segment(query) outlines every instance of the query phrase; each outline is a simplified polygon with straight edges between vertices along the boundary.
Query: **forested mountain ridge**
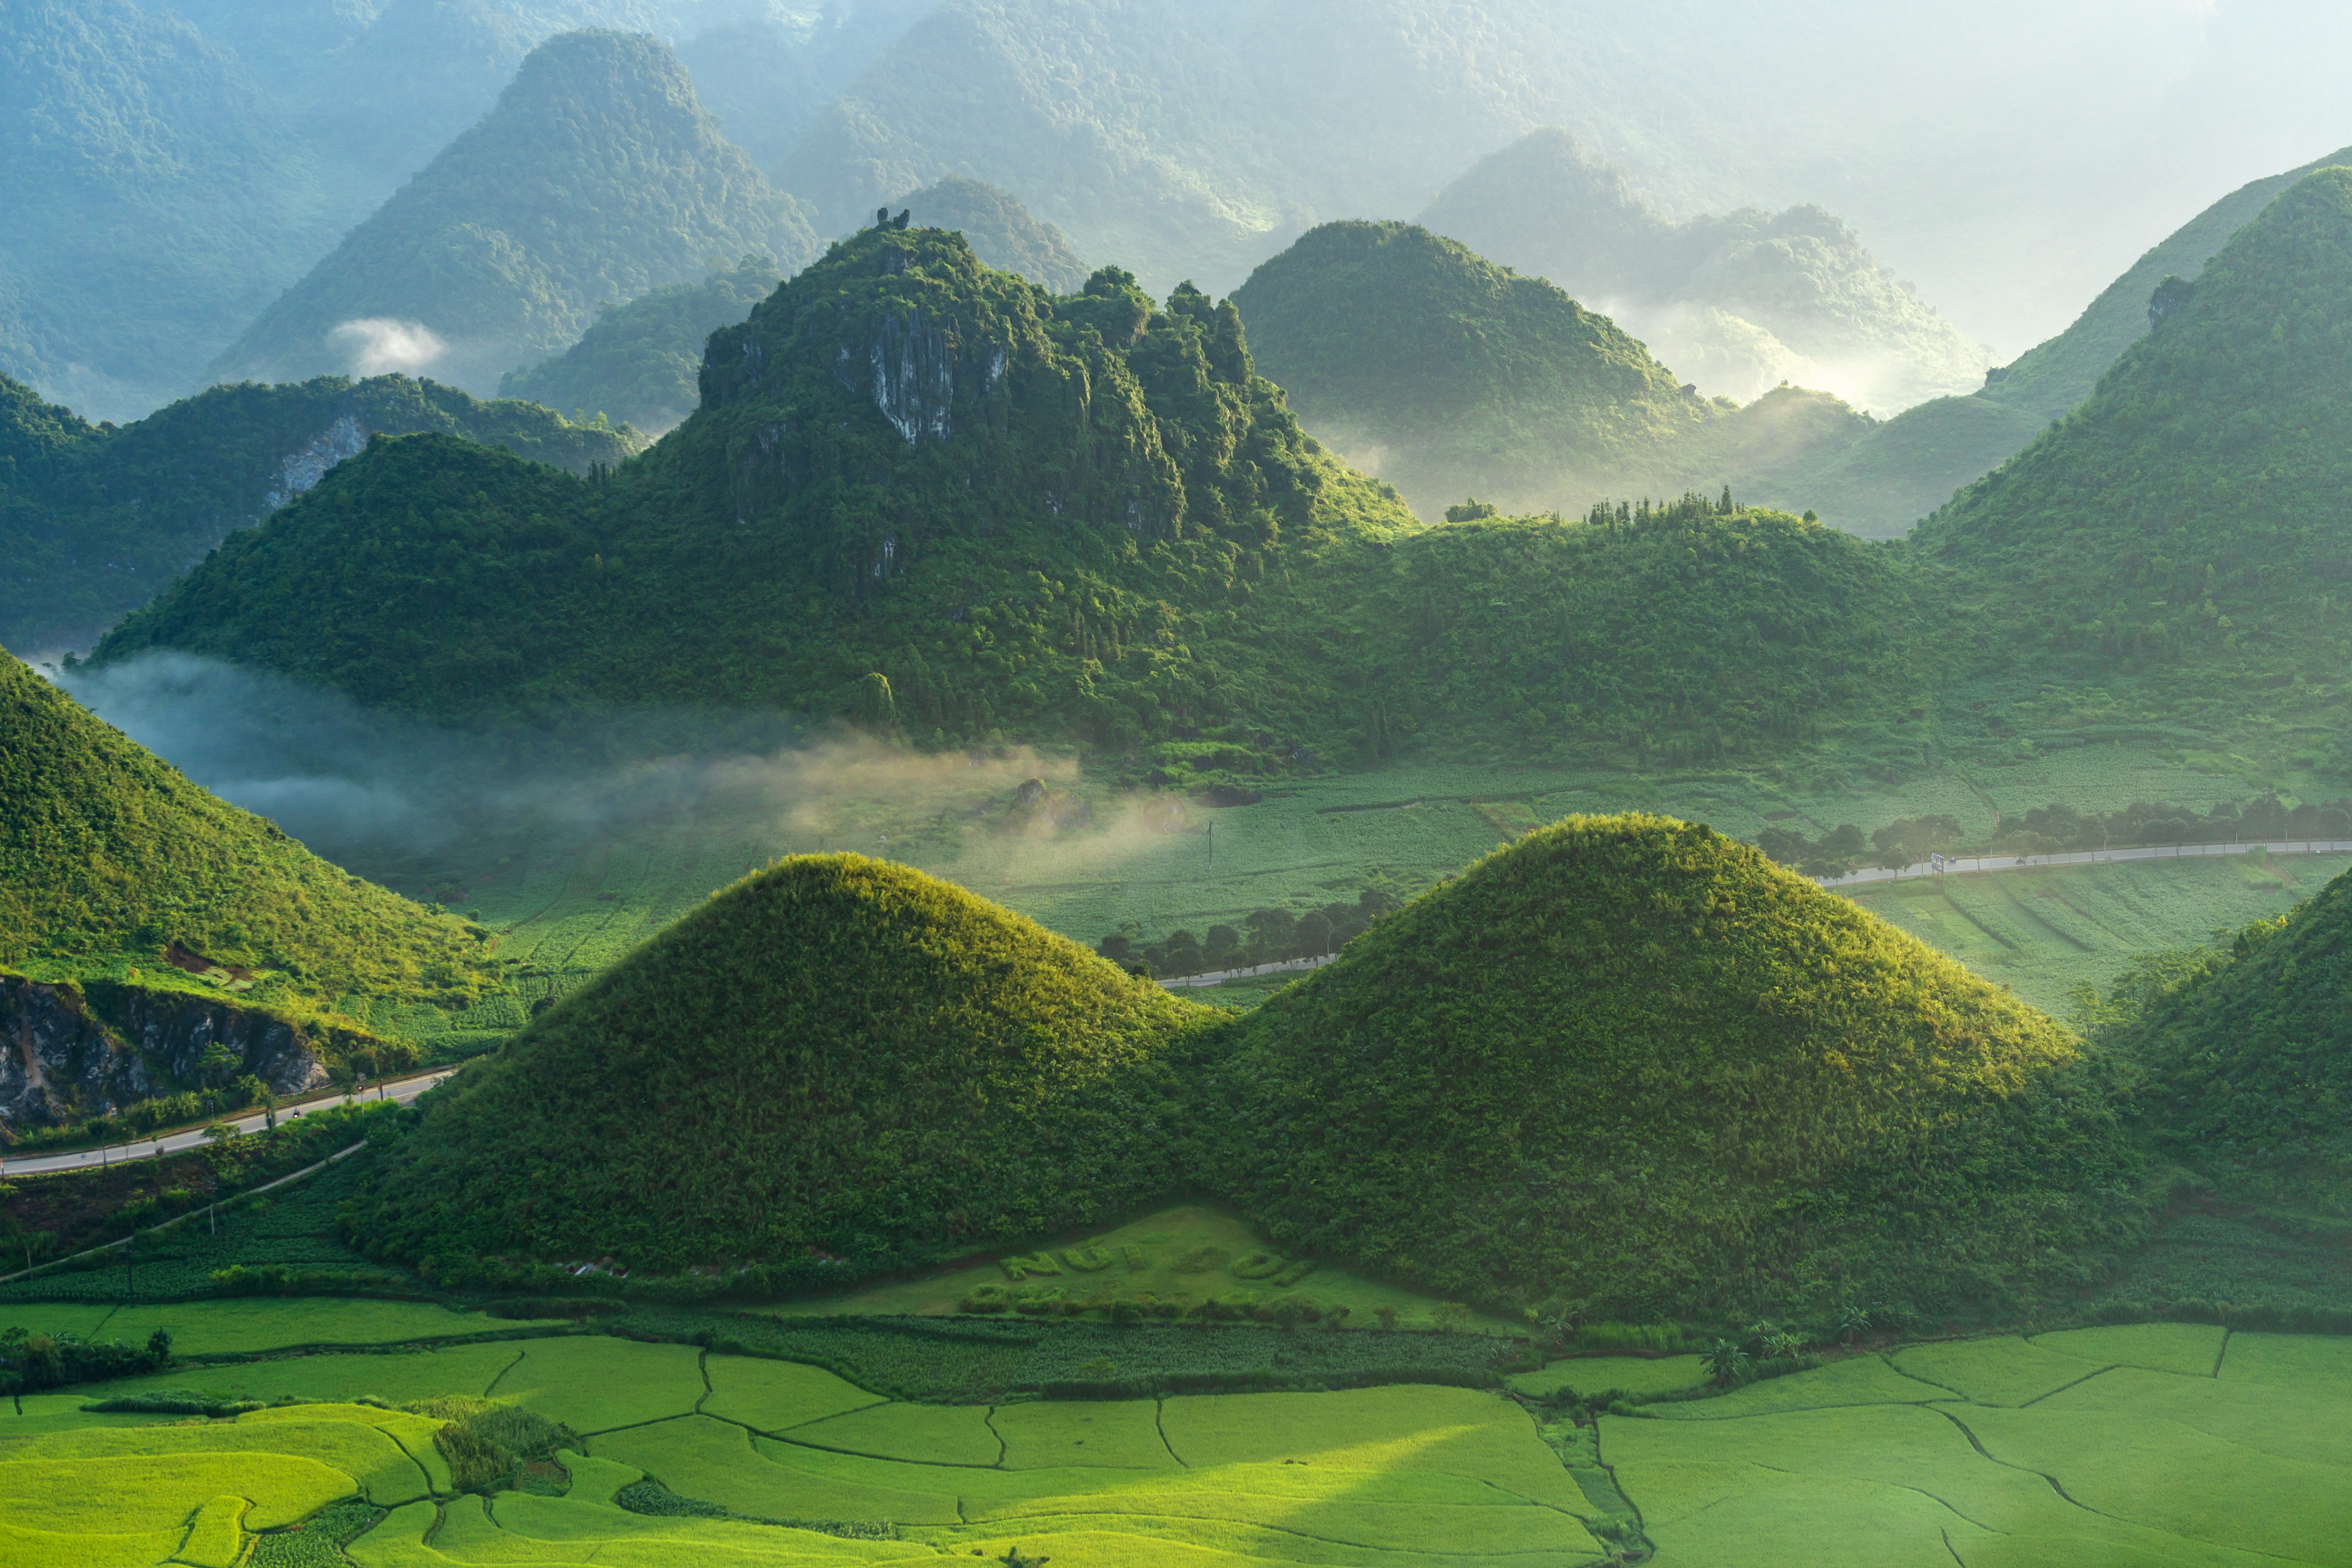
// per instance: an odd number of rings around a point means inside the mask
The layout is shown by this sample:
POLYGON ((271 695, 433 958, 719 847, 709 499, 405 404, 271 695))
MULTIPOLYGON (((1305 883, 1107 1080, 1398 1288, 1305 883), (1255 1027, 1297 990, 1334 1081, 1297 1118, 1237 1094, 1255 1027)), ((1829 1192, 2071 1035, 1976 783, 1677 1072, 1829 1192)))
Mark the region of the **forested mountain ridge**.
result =
POLYGON ((961 231, 982 261, 1001 270, 1017 273, 1059 295, 1079 292, 1089 271, 1056 225, 1039 221, 1013 193, 985 182, 959 175, 950 175, 888 204, 892 207, 909 212, 914 226, 961 231))
POLYGON ((281 380, 361 369, 416 368, 487 395, 503 374, 567 347, 593 321, 598 306, 703 276, 710 262, 764 253, 788 271, 814 254, 814 239, 796 201, 770 185, 695 100, 691 82, 668 48, 651 37, 585 31, 560 36, 532 51, 489 114, 452 143, 266 311, 215 362, 215 374, 281 380))
POLYGON ((1522 273, 1542 277, 1617 320, 1704 390, 1746 402, 1781 383, 1825 389, 1884 416, 1937 395, 1974 388, 1990 359, 1881 264, 1841 220, 1817 205, 1801 205, 1775 214, 1750 208, 1674 223, 1654 212, 1633 194, 1622 172, 1593 158, 1565 131, 1546 128, 1485 158, 1448 185, 1421 216, 1420 223, 1522 273))
POLYGON ((398 376, 322 378, 304 384, 218 386, 122 427, 95 426, 0 375, 0 641, 33 655, 88 647, 119 618, 160 592, 233 530, 253 524, 312 484, 337 461, 360 450, 372 434, 438 430, 499 446, 579 472, 620 462, 633 448, 615 430, 580 426, 526 404, 480 402, 456 389, 398 376))
POLYGON ((1892 557, 1798 518, 1704 500, 1432 530, 1301 432, 1276 386, 1255 374, 1238 310, 1182 288, 1157 307, 1115 268, 1064 298, 983 267, 957 235, 882 226, 845 240, 709 345, 698 412, 645 455, 595 485, 440 437, 378 441, 259 530, 244 533, 101 645, 101 660, 163 646, 207 652, 342 689, 368 703, 449 715, 585 701, 687 700, 842 712, 933 744, 1008 736, 1085 741, 1123 756, 1152 743, 1213 738, 1255 768, 1301 754, 1382 757, 1419 735, 1473 735, 1638 754, 1719 755, 1819 731, 1866 709, 1915 707, 1923 679, 1906 588, 1892 557))
POLYGON ((2084 404, 1919 526, 1915 545, 1927 559, 1966 572, 1979 598, 1969 619, 1987 657, 2032 660, 2104 683, 2121 671, 2171 680, 2163 700, 2177 723, 2237 708, 2241 683, 2294 684, 2285 699, 2305 704, 2338 692, 2351 647, 2342 604, 2352 575, 2352 535, 2342 521, 2343 456, 2352 441, 2352 169, 2328 168, 2304 177, 2237 233, 2192 283, 2168 281, 2149 304, 2155 329, 2122 355, 2084 404))
POLYGON ((132 419, 189 385, 215 350, 332 240, 331 218, 316 160, 238 62, 169 12, 123 0, 45 0, 9 5, 0 37, 0 371, 101 419, 132 419))

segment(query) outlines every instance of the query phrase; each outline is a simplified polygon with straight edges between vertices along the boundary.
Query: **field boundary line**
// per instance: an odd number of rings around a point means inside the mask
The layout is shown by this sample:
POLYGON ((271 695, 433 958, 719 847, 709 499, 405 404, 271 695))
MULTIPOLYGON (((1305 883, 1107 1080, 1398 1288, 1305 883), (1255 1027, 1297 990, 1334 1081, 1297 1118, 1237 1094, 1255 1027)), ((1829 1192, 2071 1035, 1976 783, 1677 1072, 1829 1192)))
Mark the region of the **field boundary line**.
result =
MULTIPOLYGON (((1948 1500, 1923 1488, 1895 1482, 1881 1481, 1875 1484, 1923 1497, 1951 1513, 1964 1522, 1995 1535, 2007 1535, 2012 1532, 1997 1530, 1970 1518, 1948 1500)), ((1769 1472, 1801 1479, 1809 1479, 1822 1473, 1796 1470, 1764 1463, 1759 1460, 1748 1460, 1749 1464, 1769 1472)))
MULTIPOLYGON (((984 1407, 983 1422, 999 1445, 999 1455, 994 1468, 1003 1469, 1009 1452, 1009 1446, 999 1429, 993 1426, 993 1416, 996 1405, 992 1404, 984 1407)), ((1165 1441, 1163 1433, 1163 1447, 1165 1441)))
POLYGON ((1883 1363, 1898 1375, 1918 1383, 1925 1386, 1942 1390, 1965 1402, 1972 1403, 1965 1392, 1909 1372, 1894 1360, 1895 1352, 1883 1351, 1877 1353, 1883 1363))
POLYGON ((1171 1442, 1165 1431, 1164 1423, 1165 1395, 1155 1395, 1155 1429, 1160 1436, 1164 1449, 1180 1467, 1189 1470, 1192 1467, 1174 1452, 1171 1442))
POLYGON ((2022 1409, 2090 1381, 2096 1377, 2119 1369, 2122 1363, 2111 1363, 2097 1367, 2093 1371, 2022 1403, 2014 1408, 2022 1409))

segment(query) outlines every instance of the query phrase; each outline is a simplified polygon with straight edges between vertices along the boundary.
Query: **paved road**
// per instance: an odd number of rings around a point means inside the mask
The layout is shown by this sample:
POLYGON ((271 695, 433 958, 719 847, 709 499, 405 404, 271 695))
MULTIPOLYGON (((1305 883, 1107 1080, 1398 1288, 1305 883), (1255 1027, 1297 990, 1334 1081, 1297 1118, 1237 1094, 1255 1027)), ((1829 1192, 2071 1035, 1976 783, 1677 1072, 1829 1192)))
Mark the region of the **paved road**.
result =
MULTIPOLYGON (((2243 855, 2259 847, 2271 853, 2352 853, 2352 840, 2298 840, 2245 844, 2217 844, 2139 847, 2032 856, 1994 855, 1947 858, 1947 873, 1965 874, 2151 859, 2243 855)), ((1874 868, 1854 871, 1837 878, 1817 879, 1822 887, 1833 889, 1933 874, 1928 862, 1916 862, 1898 870, 1874 868)))
MULTIPOLYGON (((6 1159, 5 1175, 31 1175, 98 1167, 184 1152, 200 1146, 205 1141, 200 1128, 102 1148, 47 1155, 6 1159)), ((453 1067, 369 1087, 362 1098, 371 1103, 380 1100, 404 1104, 458 1070, 453 1067)), ((337 1101, 337 1097, 330 1096, 279 1109, 280 1121, 337 1101)), ((230 1123, 240 1132, 258 1131, 266 1127, 266 1115, 258 1110, 235 1118, 230 1123)))

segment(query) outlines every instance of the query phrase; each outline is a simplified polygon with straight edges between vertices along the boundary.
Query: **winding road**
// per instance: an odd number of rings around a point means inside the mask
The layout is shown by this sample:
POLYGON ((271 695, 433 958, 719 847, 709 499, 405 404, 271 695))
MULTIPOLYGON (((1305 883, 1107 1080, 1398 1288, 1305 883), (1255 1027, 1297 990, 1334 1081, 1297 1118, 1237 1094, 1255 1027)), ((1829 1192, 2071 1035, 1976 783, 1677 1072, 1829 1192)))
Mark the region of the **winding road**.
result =
MULTIPOLYGON (((2352 840, 2303 840, 2151 847, 2031 856, 1998 855, 1947 858, 1943 874, 1971 874, 2067 866, 2247 854, 2259 847, 2270 853, 2352 854, 2352 840)), ((1816 879, 1823 888, 1832 889, 1937 874, 1928 862, 1915 862, 1898 870, 1875 868, 1851 872, 1840 877, 1816 879)))
MULTIPOLYGON (((7 1158, 0 1167, 0 1176, 29 1176, 94 1168, 184 1152, 205 1142, 202 1126, 99 1148, 47 1155, 7 1158)), ((459 1070, 455 1066, 370 1086, 358 1099, 405 1104, 459 1070)), ((257 1110, 225 1121, 241 1133, 259 1131, 267 1126, 266 1113, 257 1110)), ((304 1110, 338 1102, 340 1096, 329 1095, 278 1109, 281 1121, 300 1116, 304 1110)))

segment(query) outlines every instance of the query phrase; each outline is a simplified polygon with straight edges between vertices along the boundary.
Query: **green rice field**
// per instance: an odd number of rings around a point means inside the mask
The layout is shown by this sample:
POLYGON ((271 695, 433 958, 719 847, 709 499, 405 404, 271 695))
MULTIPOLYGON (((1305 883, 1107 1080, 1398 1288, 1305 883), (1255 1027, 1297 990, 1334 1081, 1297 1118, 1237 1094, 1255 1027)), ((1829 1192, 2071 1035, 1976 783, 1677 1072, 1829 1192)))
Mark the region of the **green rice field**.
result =
POLYGON ((522 1563, 827 1565, 956 1559, 1190 1568, 1513 1568, 1611 1562, 1630 1549, 1670 1568, 1812 1566, 2352 1563, 2352 1340, 2162 1323, 1907 1344, 1698 1398, 1696 1357, 1583 1357, 1517 1377, 1510 1391, 1412 1384, 1342 1391, 944 1405, 891 1401, 817 1368, 590 1334, 384 1354, 309 1354, 202 1370, 224 1390, 312 1398, 215 1421, 104 1415, 78 1407, 155 1380, 14 1400, 0 1415, 0 1566, 335 1563, 377 1568, 522 1563), (463 1394, 519 1401, 582 1434, 547 1469, 554 1484, 457 1493, 431 1417, 353 1401, 363 1381, 380 1402, 463 1394), (1520 1398, 1605 1385, 1629 1399, 1584 1426, 1520 1398))
MULTIPOLYGON (((2265 788, 2246 759, 2179 749, 2098 744, 1925 767, 1918 748, 1888 745, 1886 757, 1861 754, 1811 769, 1633 773, 1476 762, 1412 762, 1368 772, 1276 782, 1256 804, 1217 810, 1178 795, 1108 792, 1065 764, 1034 758, 954 770, 870 771, 847 781, 856 793, 811 795, 790 810, 703 811, 593 833, 562 825, 520 825, 507 837, 456 847, 427 869, 323 845, 358 870, 424 897, 452 889, 498 931, 508 986, 463 1014, 426 1012, 373 1020, 458 1049, 520 1027, 533 1002, 574 987, 727 883, 781 854, 845 849, 898 859, 956 881, 1087 944, 1127 922, 1149 938, 1240 921, 1258 907, 1314 908, 1371 888, 1409 897, 1534 826, 1571 813, 1647 810, 1704 822, 1743 840, 1775 824, 1817 836, 1848 821, 1867 832, 1898 818, 1941 813, 1959 819, 1971 838, 1990 838, 1996 819, 2054 802, 2101 811, 2155 798, 2203 809, 2265 788), (1089 803, 1092 822, 1059 831, 1013 826, 1013 789, 1031 768, 1089 803)), ((2347 868, 2344 858, 2296 856, 2258 866, 2238 859, 2142 862, 1856 888, 1855 900, 2040 1005, 2059 1008, 2077 984, 2105 984, 2136 953, 2206 941, 2215 930, 2286 910, 2347 868)), ((1287 979, 1273 975, 1199 996, 1249 1006, 1287 979)))

